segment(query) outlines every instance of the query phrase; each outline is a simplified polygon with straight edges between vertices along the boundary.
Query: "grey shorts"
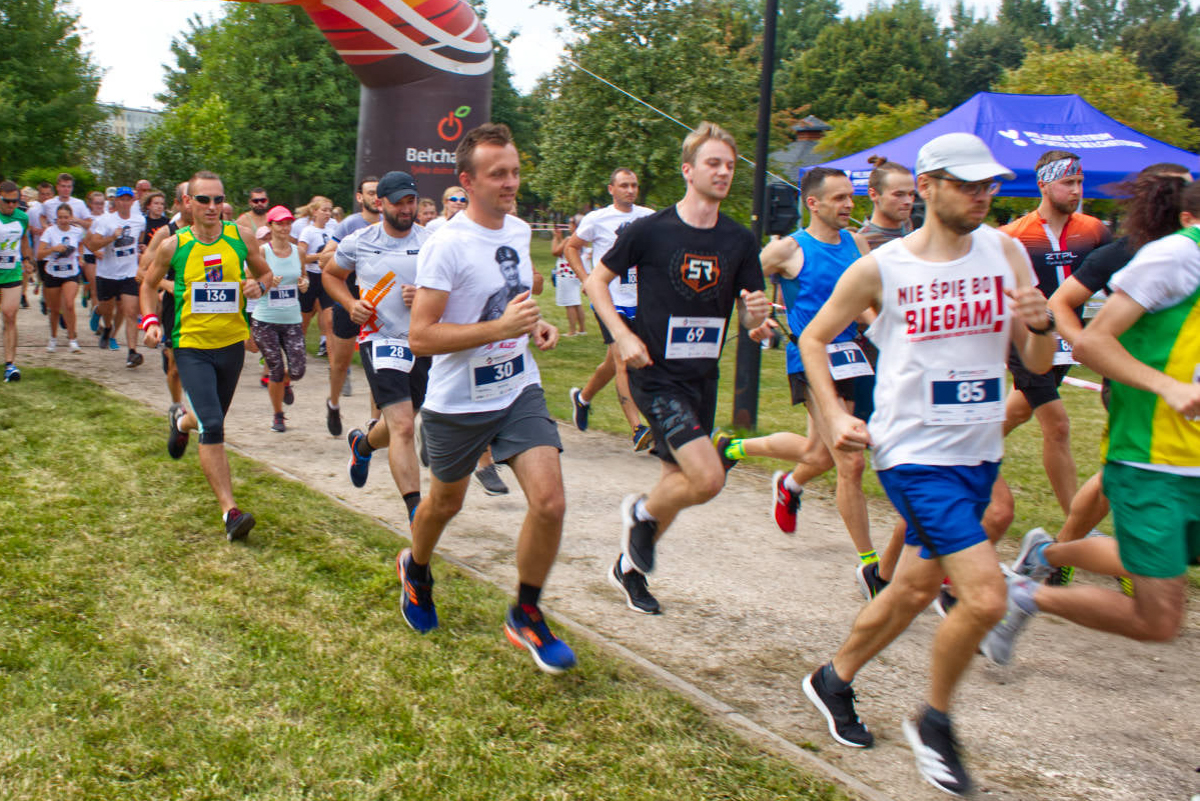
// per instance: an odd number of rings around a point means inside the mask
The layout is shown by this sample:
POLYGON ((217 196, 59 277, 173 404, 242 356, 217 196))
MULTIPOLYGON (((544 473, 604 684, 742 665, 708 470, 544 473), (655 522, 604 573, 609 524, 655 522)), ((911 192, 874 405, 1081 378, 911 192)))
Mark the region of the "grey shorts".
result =
POLYGON ((421 414, 421 434, 428 456, 431 473, 441 482, 453 483, 471 475, 481 455, 491 445, 493 461, 504 463, 527 450, 540 446, 550 446, 562 451, 556 423, 549 415, 541 385, 531 385, 524 390, 508 408, 493 411, 447 414, 424 409, 421 414))

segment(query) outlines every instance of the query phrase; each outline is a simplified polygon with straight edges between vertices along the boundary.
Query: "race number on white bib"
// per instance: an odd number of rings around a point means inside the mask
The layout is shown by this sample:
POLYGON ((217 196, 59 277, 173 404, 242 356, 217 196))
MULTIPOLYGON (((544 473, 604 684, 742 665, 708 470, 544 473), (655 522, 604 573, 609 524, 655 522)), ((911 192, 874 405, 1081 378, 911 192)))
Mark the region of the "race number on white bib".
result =
POLYGON ((235 281, 226 281, 222 282, 192 282, 191 287, 191 312, 199 314, 212 314, 235 313, 240 312, 240 284, 235 281))
POLYGON ((835 381, 854 378, 873 374, 873 370, 861 348, 856 342, 830 343, 826 345, 831 376, 835 381))
POLYGON ((280 287, 269 290, 267 297, 267 306, 270 308, 287 308, 299 305, 298 292, 298 288, 294 286, 280 287))
POLYGON ((710 317, 680 317, 670 316, 665 354, 666 359, 719 358, 725 322, 724 318, 710 317))
POLYGON ((1067 366, 1079 364, 1075 358, 1074 359, 1072 345, 1060 336, 1055 334, 1055 350, 1053 358, 1053 366, 1067 366))
POLYGON ((486 401, 509 394, 524 380, 525 356, 524 348, 519 348, 507 354, 493 354, 472 358, 469 363, 471 380, 471 400, 476 401, 486 401))
POLYGON ((74 264, 68 261, 64 262, 49 261, 46 266, 47 272, 53 276, 69 276, 75 274, 76 268, 74 264))
POLYGON ((414 362, 414 354, 408 346, 407 340, 402 338, 384 338, 371 341, 371 362, 374 370, 396 370, 406 373, 411 372, 414 362))
POLYGON ((1003 422, 1005 418, 1003 369, 977 369, 973 370, 933 370, 925 372, 927 404, 924 422, 930 425, 971 425, 1003 422))
POLYGON ((11 269, 16 263, 17 259, 15 254, 0 254, 0 269, 11 269))

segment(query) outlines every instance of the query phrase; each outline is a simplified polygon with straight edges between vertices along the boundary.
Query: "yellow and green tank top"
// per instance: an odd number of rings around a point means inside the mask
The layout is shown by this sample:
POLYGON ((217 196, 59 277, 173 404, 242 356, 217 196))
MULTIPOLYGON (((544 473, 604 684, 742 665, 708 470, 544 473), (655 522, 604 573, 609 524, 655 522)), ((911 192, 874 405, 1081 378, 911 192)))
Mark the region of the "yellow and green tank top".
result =
POLYGON ((248 252, 235 223, 224 221, 220 237, 213 243, 200 242, 190 226, 177 230, 178 244, 170 263, 174 276, 175 317, 172 332, 172 347, 214 349, 228 346, 249 338, 249 316, 245 311, 245 299, 239 286, 246 277, 246 259, 248 252), (235 310, 221 313, 206 313, 193 311, 193 304, 206 287, 229 282, 237 282, 235 310))
MULTIPOLYGON (((1200 467, 1200 421, 1189 420, 1169 407, 1159 395, 1112 381, 1106 461, 1150 464, 1179 467, 1200 467)), ((1128 352, 1138 360, 1182 382, 1189 383, 1200 381, 1200 285, 1191 294, 1176 305, 1144 315, 1118 339, 1128 352)), ((1200 230, 1189 228, 1180 232, 1200 245, 1200 230)))

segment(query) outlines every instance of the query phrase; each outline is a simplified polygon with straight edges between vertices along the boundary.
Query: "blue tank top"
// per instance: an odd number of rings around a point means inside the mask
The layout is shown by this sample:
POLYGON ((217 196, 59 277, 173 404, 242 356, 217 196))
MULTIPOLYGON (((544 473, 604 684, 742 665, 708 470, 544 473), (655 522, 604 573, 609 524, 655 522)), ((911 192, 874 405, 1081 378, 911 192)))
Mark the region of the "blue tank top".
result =
MULTIPOLYGON (((862 255, 851 233, 845 230, 839 231, 840 241, 836 246, 818 240, 802 229, 791 235, 804 253, 803 267, 795 278, 780 277, 780 286, 787 312, 788 327, 797 338, 830 296, 837 282, 848 267, 862 255)), ((804 372, 804 367, 797 347, 790 341, 786 349, 787 372, 791 374, 804 372)), ((852 323, 833 339, 834 343, 852 340, 857 332, 856 323, 852 323)))

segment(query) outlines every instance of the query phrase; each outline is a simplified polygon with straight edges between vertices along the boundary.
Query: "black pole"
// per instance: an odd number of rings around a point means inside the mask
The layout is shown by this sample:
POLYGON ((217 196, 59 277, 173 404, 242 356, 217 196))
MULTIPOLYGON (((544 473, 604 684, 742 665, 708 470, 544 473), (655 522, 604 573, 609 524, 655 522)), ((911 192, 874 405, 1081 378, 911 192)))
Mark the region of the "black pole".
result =
MULTIPOLYGON (((777 0, 765 0, 762 67, 757 127, 752 224, 752 230, 757 242, 761 243, 764 223, 763 217, 766 189, 766 170, 769 146, 777 9, 777 0)), ((753 430, 757 427, 758 398, 761 355, 760 344, 751 340, 746 329, 739 326, 735 374, 732 424, 740 429, 753 430)))

